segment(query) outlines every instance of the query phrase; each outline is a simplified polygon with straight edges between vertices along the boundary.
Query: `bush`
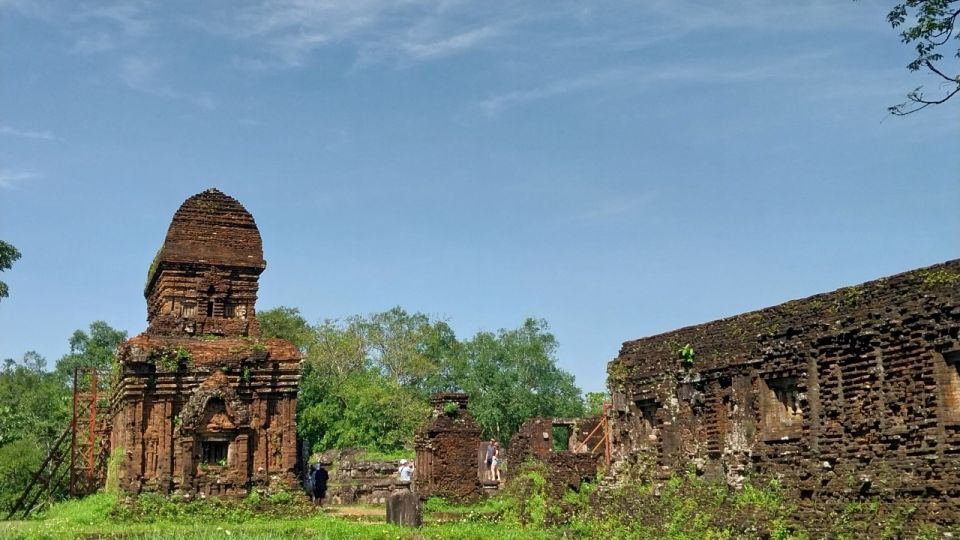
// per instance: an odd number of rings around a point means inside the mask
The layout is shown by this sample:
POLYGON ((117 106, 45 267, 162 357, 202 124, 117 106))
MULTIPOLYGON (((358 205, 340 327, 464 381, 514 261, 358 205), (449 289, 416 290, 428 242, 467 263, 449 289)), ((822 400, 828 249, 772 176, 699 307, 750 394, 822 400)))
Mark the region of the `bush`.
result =
POLYGON ((269 496, 269 500, 271 504, 278 505, 287 504, 291 503, 293 499, 292 495, 288 492, 284 491, 279 491, 269 496))
POLYGON ((33 436, 28 436, 0 447, 0 512, 5 516, 10 511, 29 483, 45 457, 40 450, 37 440, 33 436))
POLYGON ((505 503, 503 514, 504 521, 514 524, 533 527, 541 527, 547 525, 547 512, 548 502, 547 487, 549 472, 548 468, 542 462, 531 460, 521 464, 517 471, 505 486, 503 498, 505 503))

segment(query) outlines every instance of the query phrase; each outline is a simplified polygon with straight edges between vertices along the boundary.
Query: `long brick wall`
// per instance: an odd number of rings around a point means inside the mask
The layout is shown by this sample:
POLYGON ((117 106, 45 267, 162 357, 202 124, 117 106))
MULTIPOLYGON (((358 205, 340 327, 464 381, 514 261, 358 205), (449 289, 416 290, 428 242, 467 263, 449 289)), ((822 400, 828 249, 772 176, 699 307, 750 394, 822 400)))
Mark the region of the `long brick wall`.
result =
POLYGON ((944 524, 956 522, 960 512, 960 259, 744 314, 624 343, 618 357, 607 366, 613 403, 610 420, 615 469, 645 468, 660 475, 692 469, 736 486, 748 479, 779 478, 797 505, 799 515, 812 519, 851 500, 865 499, 916 506, 918 519, 944 524), (694 351, 685 358, 680 352, 687 344, 694 351))

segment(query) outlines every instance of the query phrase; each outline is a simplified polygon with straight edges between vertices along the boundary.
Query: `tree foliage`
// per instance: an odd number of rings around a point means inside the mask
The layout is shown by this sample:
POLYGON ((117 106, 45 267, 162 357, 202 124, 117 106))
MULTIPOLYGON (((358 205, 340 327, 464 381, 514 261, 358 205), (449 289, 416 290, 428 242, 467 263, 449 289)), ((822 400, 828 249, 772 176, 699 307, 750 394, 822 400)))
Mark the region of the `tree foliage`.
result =
POLYGON ((520 329, 478 333, 471 341, 459 342, 449 324, 420 313, 411 314, 398 307, 382 313, 321 322, 311 327, 295 309, 283 307, 260 313, 261 326, 264 337, 284 337, 298 344, 305 353, 298 402, 298 431, 317 450, 360 445, 374 450, 389 451, 410 447, 415 429, 429 416, 429 394, 440 391, 465 391, 470 399, 470 408, 487 435, 507 439, 523 420, 531 416, 572 416, 581 414, 584 405, 571 375, 556 367, 556 341, 542 320, 528 319, 520 329))
POLYGON ((601 416, 603 412, 603 406, 604 402, 609 401, 610 397, 607 392, 587 392, 584 397, 584 415, 590 417, 597 416, 601 416))
POLYGON ((70 392, 57 375, 46 371, 46 360, 35 351, 25 353, 21 362, 7 361, 3 370, 0 374, 0 446, 29 437, 48 451, 55 440, 65 428, 69 420, 70 392))
POLYGON ((546 321, 539 319, 527 319, 519 329, 501 329, 497 333, 481 332, 462 344, 462 352, 453 370, 454 383, 470 397, 469 408, 484 430, 484 437, 495 437, 499 440, 507 441, 526 419, 539 416, 580 416, 584 412, 579 388, 575 385, 573 376, 556 365, 557 339, 549 332, 546 321))
MULTIPOLYGON (((71 380, 74 368, 94 368, 100 370, 110 369, 115 362, 116 348, 127 339, 127 332, 113 328, 103 321, 95 321, 89 325, 89 334, 77 329, 69 340, 70 352, 62 357, 57 363, 56 371, 66 384, 71 380)), ((104 384, 108 381, 100 381, 104 384)))
POLYGON ((896 115, 907 115, 933 105, 942 104, 960 92, 960 69, 957 65, 957 59, 960 59, 960 46, 954 51, 948 44, 950 39, 960 39, 960 34, 954 35, 955 24, 960 13, 960 0, 907 0, 895 5, 886 18, 893 28, 902 28, 900 35, 903 42, 915 48, 916 56, 907 66, 910 71, 926 70, 940 79, 942 90, 935 97, 929 97, 923 93, 923 87, 918 87, 907 94, 907 101, 891 107, 887 110, 896 115), (949 56, 945 59, 944 52, 949 56))
MULTIPOLYGON (((0 271, 4 271, 12 268, 13 263, 21 258, 21 253, 12 245, 4 241, 0 240, 0 271)), ((8 297, 9 293, 8 286, 2 281, 0 281, 0 299, 8 297)))
POLYGON ((7 358, 0 374, 0 514, 9 511, 70 420, 71 393, 57 374, 46 371, 46 360, 34 351, 25 354, 19 363, 7 358))

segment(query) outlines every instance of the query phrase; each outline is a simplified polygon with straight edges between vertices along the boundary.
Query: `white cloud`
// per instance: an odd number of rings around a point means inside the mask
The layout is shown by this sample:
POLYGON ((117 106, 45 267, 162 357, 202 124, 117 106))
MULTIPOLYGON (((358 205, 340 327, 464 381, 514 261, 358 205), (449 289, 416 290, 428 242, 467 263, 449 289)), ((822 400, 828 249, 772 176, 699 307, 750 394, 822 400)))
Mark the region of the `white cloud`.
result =
POLYGON ((602 220, 633 213, 648 205, 656 198, 653 192, 632 197, 624 197, 620 196, 594 201, 591 206, 579 214, 574 215, 571 219, 573 221, 587 221, 602 220))
POLYGON ((216 106, 214 101, 210 96, 189 94, 176 90, 162 80, 161 76, 162 64, 158 59, 139 56, 128 56, 121 61, 119 76, 121 81, 131 89, 153 96, 187 102, 205 109, 212 109, 216 106))
POLYGON ((22 130, 5 125, 0 125, 0 134, 29 139, 52 140, 56 137, 49 131, 40 131, 22 130))
POLYGON ((766 81, 792 82, 796 84, 813 83, 835 76, 835 72, 822 67, 826 59, 835 55, 832 50, 797 55, 791 58, 781 58, 742 60, 734 63, 700 62, 623 65, 587 73, 576 77, 563 78, 524 89, 515 90, 493 95, 473 104, 488 116, 496 116, 509 108, 564 95, 589 91, 610 90, 614 89, 626 92, 642 92, 654 87, 660 92, 669 92, 674 85, 703 85, 709 87, 724 84, 755 84, 766 81))
POLYGON ((411 39, 401 43, 402 48, 412 56, 419 59, 424 59, 445 56, 471 48, 498 35, 501 31, 502 25, 494 24, 432 40, 420 41, 411 39))
POLYGON ((476 104, 486 115, 495 116, 507 108, 549 98, 606 86, 622 81, 626 73, 620 69, 612 69, 587 74, 577 77, 561 79, 527 89, 512 91, 492 96, 481 101, 476 104))
POLYGON ((503 33, 505 18, 495 10, 470 11, 468 4, 438 0, 356 0, 348 2, 329 0, 274 0, 261 2, 239 12, 235 17, 221 24, 208 25, 208 30, 236 39, 250 41, 263 51, 264 57, 234 59, 234 66, 249 69, 261 69, 269 67, 298 67, 304 65, 312 54, 323 47, 347 43, 357 52, 357 65, 365 65, 390 59, 405 64, 444 57, 470 50, 503 33))
POLYGON ((77 17, 82 20, 86 19, 103 20, 115 24, 126 36, 139 37, 144 36, 149 32, 151 25, 144 14, 144 3, 127 1, 105 6, 101 6, 83 9, 79 12, 77 17))
POLYGON ((15 187, 15 185, 27 180, 39 177, 39 175, 34 173, 13 171, 0 168, 0 189, 11 189, 15 187))

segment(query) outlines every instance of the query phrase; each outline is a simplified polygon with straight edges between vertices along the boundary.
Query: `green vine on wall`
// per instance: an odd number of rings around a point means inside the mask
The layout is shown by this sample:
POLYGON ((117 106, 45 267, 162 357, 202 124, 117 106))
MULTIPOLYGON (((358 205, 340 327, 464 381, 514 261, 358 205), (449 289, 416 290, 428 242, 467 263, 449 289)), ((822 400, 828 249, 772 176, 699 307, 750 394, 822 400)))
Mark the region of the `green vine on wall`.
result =
POLYGON ((693 366, 695 359, 695 351, 693 347, 689 344, 686 344, 678 350, 678 353, 683 362, 684 366, 689 367, 693 366))

